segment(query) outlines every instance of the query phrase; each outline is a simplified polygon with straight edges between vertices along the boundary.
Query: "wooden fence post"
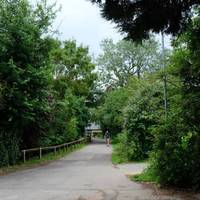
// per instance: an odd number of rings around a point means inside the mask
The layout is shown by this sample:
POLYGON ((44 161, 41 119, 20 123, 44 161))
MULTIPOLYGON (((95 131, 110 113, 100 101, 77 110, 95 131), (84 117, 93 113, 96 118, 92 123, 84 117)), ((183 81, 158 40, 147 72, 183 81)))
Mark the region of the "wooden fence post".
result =
POLYGON ((26 161, 26 152, 27 151, 23 150, 23 158, 24 164, 26 161))
POLYGON ((42 148, 40 146, 40 153, 39 157, 41 160, 42 156, 42 148))
POLYGON ((24 163, 25 163, 28 158, 27 155, 26 157, 27 152, 39 151, 39 159, 42 159, 42 152, 43 154, 42 150, 44 149, 45 150, 51 149, 54 150, 54 154, 56 155, 57 151, 67 151, 71 152, 72 150, 77 148, 81 144, 86 142, 84 138, 82 139, 81 139, 67 143, 66 143, 59 145, 55 146, 43 147, 28 149, 21 150, 22 156, 24 163))

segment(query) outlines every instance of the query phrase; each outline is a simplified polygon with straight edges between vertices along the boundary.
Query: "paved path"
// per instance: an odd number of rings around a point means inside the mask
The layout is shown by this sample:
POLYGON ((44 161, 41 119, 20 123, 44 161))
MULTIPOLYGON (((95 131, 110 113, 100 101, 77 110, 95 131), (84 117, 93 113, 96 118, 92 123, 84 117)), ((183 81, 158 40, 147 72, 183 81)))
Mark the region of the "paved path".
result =
POLYGON ((129 163, 127 164, 121 164, 114 167, 118 168, 124 175, 132 175, 139 174, 148 166, 147 163, 129 163))
POLYGON ((0 177, 0 200, 178 200, 184 198, 164 195, 158 196, 155 191, 143 185, 132 182, 123 174, 123 166, 121 170, 113 166, 110 161, 111 152, 111 148, 102 143, 94 143, 79 151, 73 153, 60 160, 47 165, 36 168, 17 172, 4 176, 0 177))

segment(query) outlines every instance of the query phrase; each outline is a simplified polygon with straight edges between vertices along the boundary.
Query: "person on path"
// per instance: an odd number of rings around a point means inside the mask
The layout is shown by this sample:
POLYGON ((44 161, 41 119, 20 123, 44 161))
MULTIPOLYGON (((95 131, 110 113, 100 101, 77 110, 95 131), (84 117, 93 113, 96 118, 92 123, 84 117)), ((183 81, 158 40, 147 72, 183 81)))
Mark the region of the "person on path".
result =
POLYGON ((106 130, 105 135, 106 142, 107 146, 110 146, 110 134, 108 130, 106 130))

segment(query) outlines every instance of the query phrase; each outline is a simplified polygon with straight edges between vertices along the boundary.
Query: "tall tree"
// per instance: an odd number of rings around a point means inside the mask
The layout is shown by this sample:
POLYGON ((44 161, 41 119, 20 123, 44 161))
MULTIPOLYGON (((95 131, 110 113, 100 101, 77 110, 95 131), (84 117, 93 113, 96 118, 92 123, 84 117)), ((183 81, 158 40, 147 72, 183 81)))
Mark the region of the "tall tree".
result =
POLYGON ((158 137, 154 146, 155 150, 152 161, 152 168, 155 172, 155 175, 162 184, 169 184, 184 187, 192 187, 196 189, 200 189, 200 176, 199 171, 200 165, 200 161, 199 157, 200 153, 200 121, 199 117, 200 113, 200 64, 199 60, 200 54, 200 40, 199 36, 200 32, 200 10, 198 10, 195 17, 188 27, 186 32, 181 35, 174 43, 174 49, 170 67, 169 70, 169 76, 173 75, 175 78, 172 84, 176 86, 169 92, 169 105, 170 103, 168 117, 155 128, 155 132, 158 137), (174 95, 172 97, 170 93, 174 95))
POLYGON ((50 124, 50 136, 48 133, 45 137, 46 144, 59 143, 69 141, 74 139, 79 136, 83 134, 84 128, 88 122, 90 116, 89 111, 88 105, 93 98, 93 94, 94 82, 97 76, 94 72, 95 65, 93 64, 87 48, 82 45, 78 46, 75 40, 66 41, 62 43, 56 40, 52 41, 54 48, 51 52, 51 56, 53 68, 53 72, 54 78, 52 82, 52 103, 51 108, 52 108, 50 124))
POLYGON ((73 41, 66 41, 64 42, 64 46, 62 49, 61 44, 58 44, 59 47, 52 52, 52 54, 54 65, 54 78, 57 79, 61 77, 65 77, 66 81, 71 89, 74 93, 76 95, 83 96, 87 97, 91 91, 91 90, 94 86, 94 81, 97 77, 96 73, 94 73, 95 66, 92 62, 92 60, 90 56, 89 55, 88 47, 85 47, 81 45, 77 47, 76 41, 72 40, 73 41))
POLYGON ((180 36, 174 43, 174 53, 173 60, 174 70, 180 79, 183 83, 182 92, 183 98, 182 105, 183 111, 183 115, 186 120, 187 124, 194 128, 196 128, 199 132, 199 128, 200 121, 199 117, 200 113, 200 103, 199 105, 200 97, 200 59, 199 61, 200 53, 200 41, 199 37, 200 31, 200 8, 196 11, 197 16, 193 20, 185 33, 180 36))
POLYGON ((0 107, 1 111, 0 120, 0 135, 1 141, 0 148, 4 153, 0 157, 0 164, 4 164, 12 163, 16 160, 19 143, 24 146, 29 146, 36 145, 43 130, 43 125, 46 120, 46 115, 48 111, 47 93, 48 87, 48 74, 46 70, 49 65, 49 55, 50 45, 49 38, 46 36, 50 25, 55 15, 52 6, 47 6, 46 1, 42 1, 33 7, 29 4, 28 0, 0 0, 0 81, 3 86, 2 96, 3 100, 3 107, 0 107), (4 159, 1 163, 1 158, 4 159))
POLYGON ((158 66, 158 62, 157 62, 159 54, 158 49, 158 43, 153 39, 143 41, 143 44, 136 44, 130 41, 126 41, 124 40, 120 41, 115 44, 112 40, 108 39, 102 41, 101 45, 103 52, 97 59, 97 63, 99 71, 100 80, 104 86, 109 87, 115 87, 122 86, 126 85, 130 77, 134 75, 138 76, 139 79, 145 71, 155 71, 158 66))

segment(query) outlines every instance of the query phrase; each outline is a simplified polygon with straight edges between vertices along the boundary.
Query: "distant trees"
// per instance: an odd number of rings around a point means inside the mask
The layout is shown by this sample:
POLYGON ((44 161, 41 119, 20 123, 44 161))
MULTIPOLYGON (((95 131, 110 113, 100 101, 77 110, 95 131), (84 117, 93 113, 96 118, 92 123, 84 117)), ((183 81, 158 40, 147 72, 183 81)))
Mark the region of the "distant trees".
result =
POLYGON ((97 62, 100 80, 105 87, 113 87, 125 86, 128 82, 129 79, 135 75, 139 78, 144 75, 145 72, 149 71, 154 71, 160 68, 159 63, 159 48, 158 44, 153 37, 151 39, 143 41, 142 44, 136 44, 130 41, 123 40, 118 42, 115 45, 112 40, 106 39, 102 41, 101 45, 103 52, 97 59, 97 62))
POLYGON ((150 151, 152 150, 155 137, 150 130, 159 122, 159 120, 163 113, 162 88, 162 82, 154 77, 161 70, 160 53, 158 44, 153 37, 149 40, 145 40, 142 44, 138 44, 128 41, 123 40, 114 45, 112 40, 106 40, 102 41, 103 53, 98 57, 97 61, 99 77, 99 81, 104 91, 105 91, 100 105, 96 111, 96 119, 100 122, 102 129, 109 129, 113 137, 117 137, 119 142, 117 150, 118 155, 121 157, 121 161, 136 160, 147 158, 150 151), (120 132, 121 134, 117 136, 120 132))
POLYGON ((123 110, 125 105, 128 100, 130 92, 126 90, 124 89, 126 88, 118 88, 113 90, 112 90, 105 93, 100 104, 100 105, 95 112, 95 119, 100 122, 102 130, 104 131, 108 128, 111 133, 112 137, 118 136, 116 135, 121 132, 123 128, 124 122, 123 110))

